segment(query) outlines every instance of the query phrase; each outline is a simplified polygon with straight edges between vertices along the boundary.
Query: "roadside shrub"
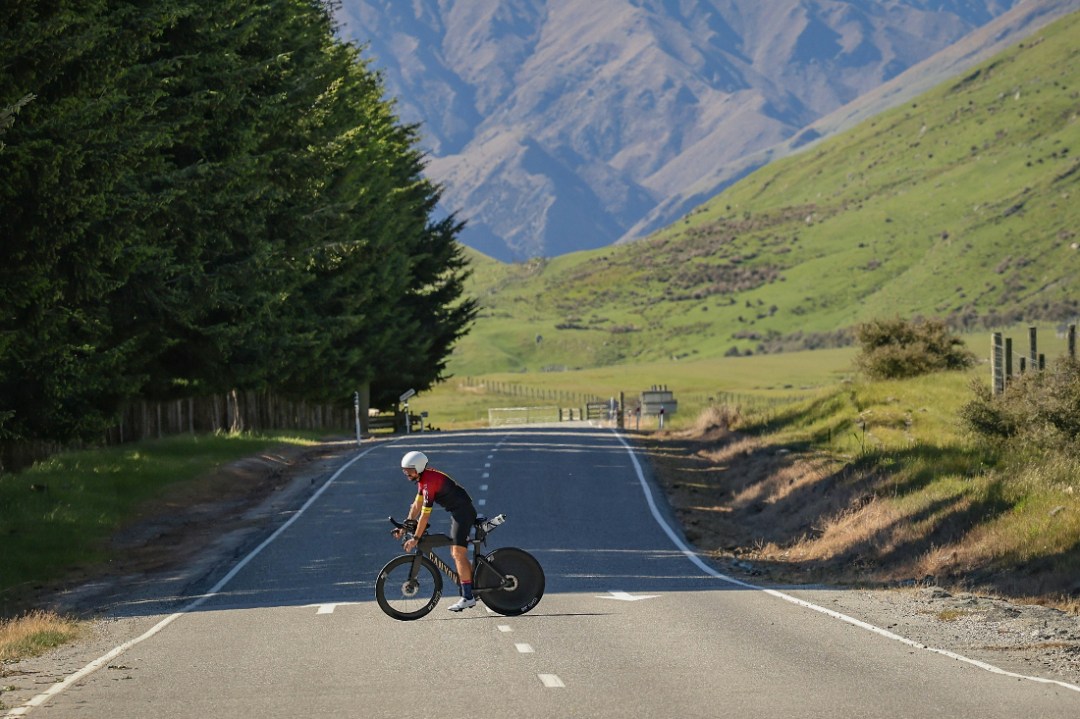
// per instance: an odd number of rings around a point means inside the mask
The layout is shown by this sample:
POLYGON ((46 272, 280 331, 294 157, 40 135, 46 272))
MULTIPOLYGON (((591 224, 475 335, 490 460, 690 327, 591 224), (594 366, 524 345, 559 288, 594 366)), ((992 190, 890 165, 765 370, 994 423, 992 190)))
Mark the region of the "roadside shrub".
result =
POLYGON ((991 389, 982 379, 973 379, 971 385, 974 398, 960 409, 959 416, 962 424, 966 429, 983 438, 1007 438, 1017 435, 1018 425, 1010 404, 993 396, 991 389))
POLYGON ((944 322, 936 320, 906 321, 898 317, 893 319, 877 319, 856 327, 856 338, 862 349, 856 360, 857 366, 871 379, 902 379, 947 370, 962 369, 974 365, 975 357, 966 347, 961 339, 951 334, 944 322))
POLYGON ((989 439, 1006 439, 1017 437, 1040 447, 1065 450, 1080 446, 1080 360, 1066 356, 1059 359, 1044 371, 1032 371, 1012 380, 1001 395, 994 396, 984 383, 975 383, 975 397, 961 409, 960 418, 965 427, 977 435, 989 439))

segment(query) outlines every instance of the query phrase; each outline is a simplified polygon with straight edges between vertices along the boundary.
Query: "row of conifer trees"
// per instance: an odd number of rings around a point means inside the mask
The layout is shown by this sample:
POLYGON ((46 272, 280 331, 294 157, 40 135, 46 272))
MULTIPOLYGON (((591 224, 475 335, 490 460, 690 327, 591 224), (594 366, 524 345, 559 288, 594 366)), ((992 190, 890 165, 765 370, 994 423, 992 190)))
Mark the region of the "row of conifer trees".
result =
POLYGON ((378 76, 355 46, 337 37, 331 4, 322 0, 9 0, 0 9, 0 372, 0 438, 7 442, 93 440, 109 431, 126 405, 243 393, 271 393, 282 400, 350 404, 356 387, 370 385, 372 404, 390 402, 405 388, 426 389, 443 374, 450 350, 475 316, 475 304, 462 293, 467 266, 457 239, 462 223, 438 212, 439 188, 425 179, 417 128, 400 122, 378 76))

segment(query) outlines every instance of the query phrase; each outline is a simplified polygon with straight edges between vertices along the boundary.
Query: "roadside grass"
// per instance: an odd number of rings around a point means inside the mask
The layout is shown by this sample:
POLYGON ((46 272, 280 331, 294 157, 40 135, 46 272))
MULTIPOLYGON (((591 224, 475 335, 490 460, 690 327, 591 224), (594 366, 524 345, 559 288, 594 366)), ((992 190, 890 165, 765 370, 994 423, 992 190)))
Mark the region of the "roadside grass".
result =
POLYGON ((946 622, 950 622, 957 621, 972 614, 972 612, 968 610, 956 609, 947 609, 936 612, 935 616, 940 620, 946 622))
MULTIPOLYGON (((35 610, 18 617, 9 619, 0 619, 0 682, 7 675, 3 665, 8 663, 37 656, 77 639, 87 631, 89 623, 49 612, 35 610)), ((10 688, 0 683, 0 708, 0 712, 9 708, 3 700, 3 694, 10 688)))
POLYGON ((120 446, 61 453, 17 474, 0 474, 0 542, 4 543, 0 561, 0 616, 18 607, 21 596, 34 587, 109 560, 107 540, 114 531, 137 518, 144 503, 160 496, 166 489, 192 482, 219 466, 286 444, 299 445, 314 444, 314 437, 295 433, 286 435, 219 434, 198 436, 187 435, 120 446))
POLYGON ((783 561, 834 580, 883 583, 929 579, 961 588, 984 590, 1078 611, 1080 604, 1080 459, 1066 453, 984 443, 965 433, 958 420, 959 408, 971 398, 971 379, 984 376, 984 368, 969 371, 941 373, 903 381, 863 382, 829 388, 771 414, 745 416, 736 428, 767 447, 795 447, 807 453, 825 453, 835 464, 822 494, 833 496, 833 505, 824 504, 814 532, 790 533, 787 540, 762 544, 757 554, 762 561, 783 561), (835 508, 836 495, 844 497, 840 510, 835 508))
POLYGON ((5 620, 0 618, 0 664, 39 655, 78 638, 86 631, 87 623, 46 611, 33 611, 19 617, 5 620))

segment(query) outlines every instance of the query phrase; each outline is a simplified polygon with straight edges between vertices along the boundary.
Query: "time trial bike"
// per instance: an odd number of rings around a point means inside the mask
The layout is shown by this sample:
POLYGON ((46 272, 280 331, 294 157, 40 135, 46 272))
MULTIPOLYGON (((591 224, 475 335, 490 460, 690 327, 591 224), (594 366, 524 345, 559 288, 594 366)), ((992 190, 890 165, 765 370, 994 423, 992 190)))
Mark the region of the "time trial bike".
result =
MULTIPOLYGON (((489 533, 505 521, 505 515, 501 514, 489 520, 485 517, 477 517, 469 542, 472 548, 473 594, 494 612, 508 616, 521 615, 533 609, 541 599, 545 586, 545 575, 539 562, 529 553, 519 548, 509 547, 498 548, 485 555, 480 550, 489 533)), ((404 621, 420 619, 432 611, 441 598, 444 575, 460 587, 460 579, 456 571, 433 552, 436 548, 452 545, 449 535, 425 532, 414 551, 393 558, 381 570, 376 581, 375 592, 378 605, 390 617, 404 621)), ((402 523, 390 516, 389 521, 401 532, 402 544, 412 538, 415 525, 402 523)))

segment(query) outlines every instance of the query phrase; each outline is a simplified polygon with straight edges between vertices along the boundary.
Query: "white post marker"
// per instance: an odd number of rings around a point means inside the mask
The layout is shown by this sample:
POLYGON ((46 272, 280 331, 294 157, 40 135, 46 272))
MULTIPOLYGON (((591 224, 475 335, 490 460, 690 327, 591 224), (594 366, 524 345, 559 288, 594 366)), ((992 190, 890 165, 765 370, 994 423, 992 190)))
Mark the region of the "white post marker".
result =
POLYGON ((361 446, 361 433, 360 410, 360 396, 358 391, 354 393, 354 405, 355 427, 357 447, 361 446))

